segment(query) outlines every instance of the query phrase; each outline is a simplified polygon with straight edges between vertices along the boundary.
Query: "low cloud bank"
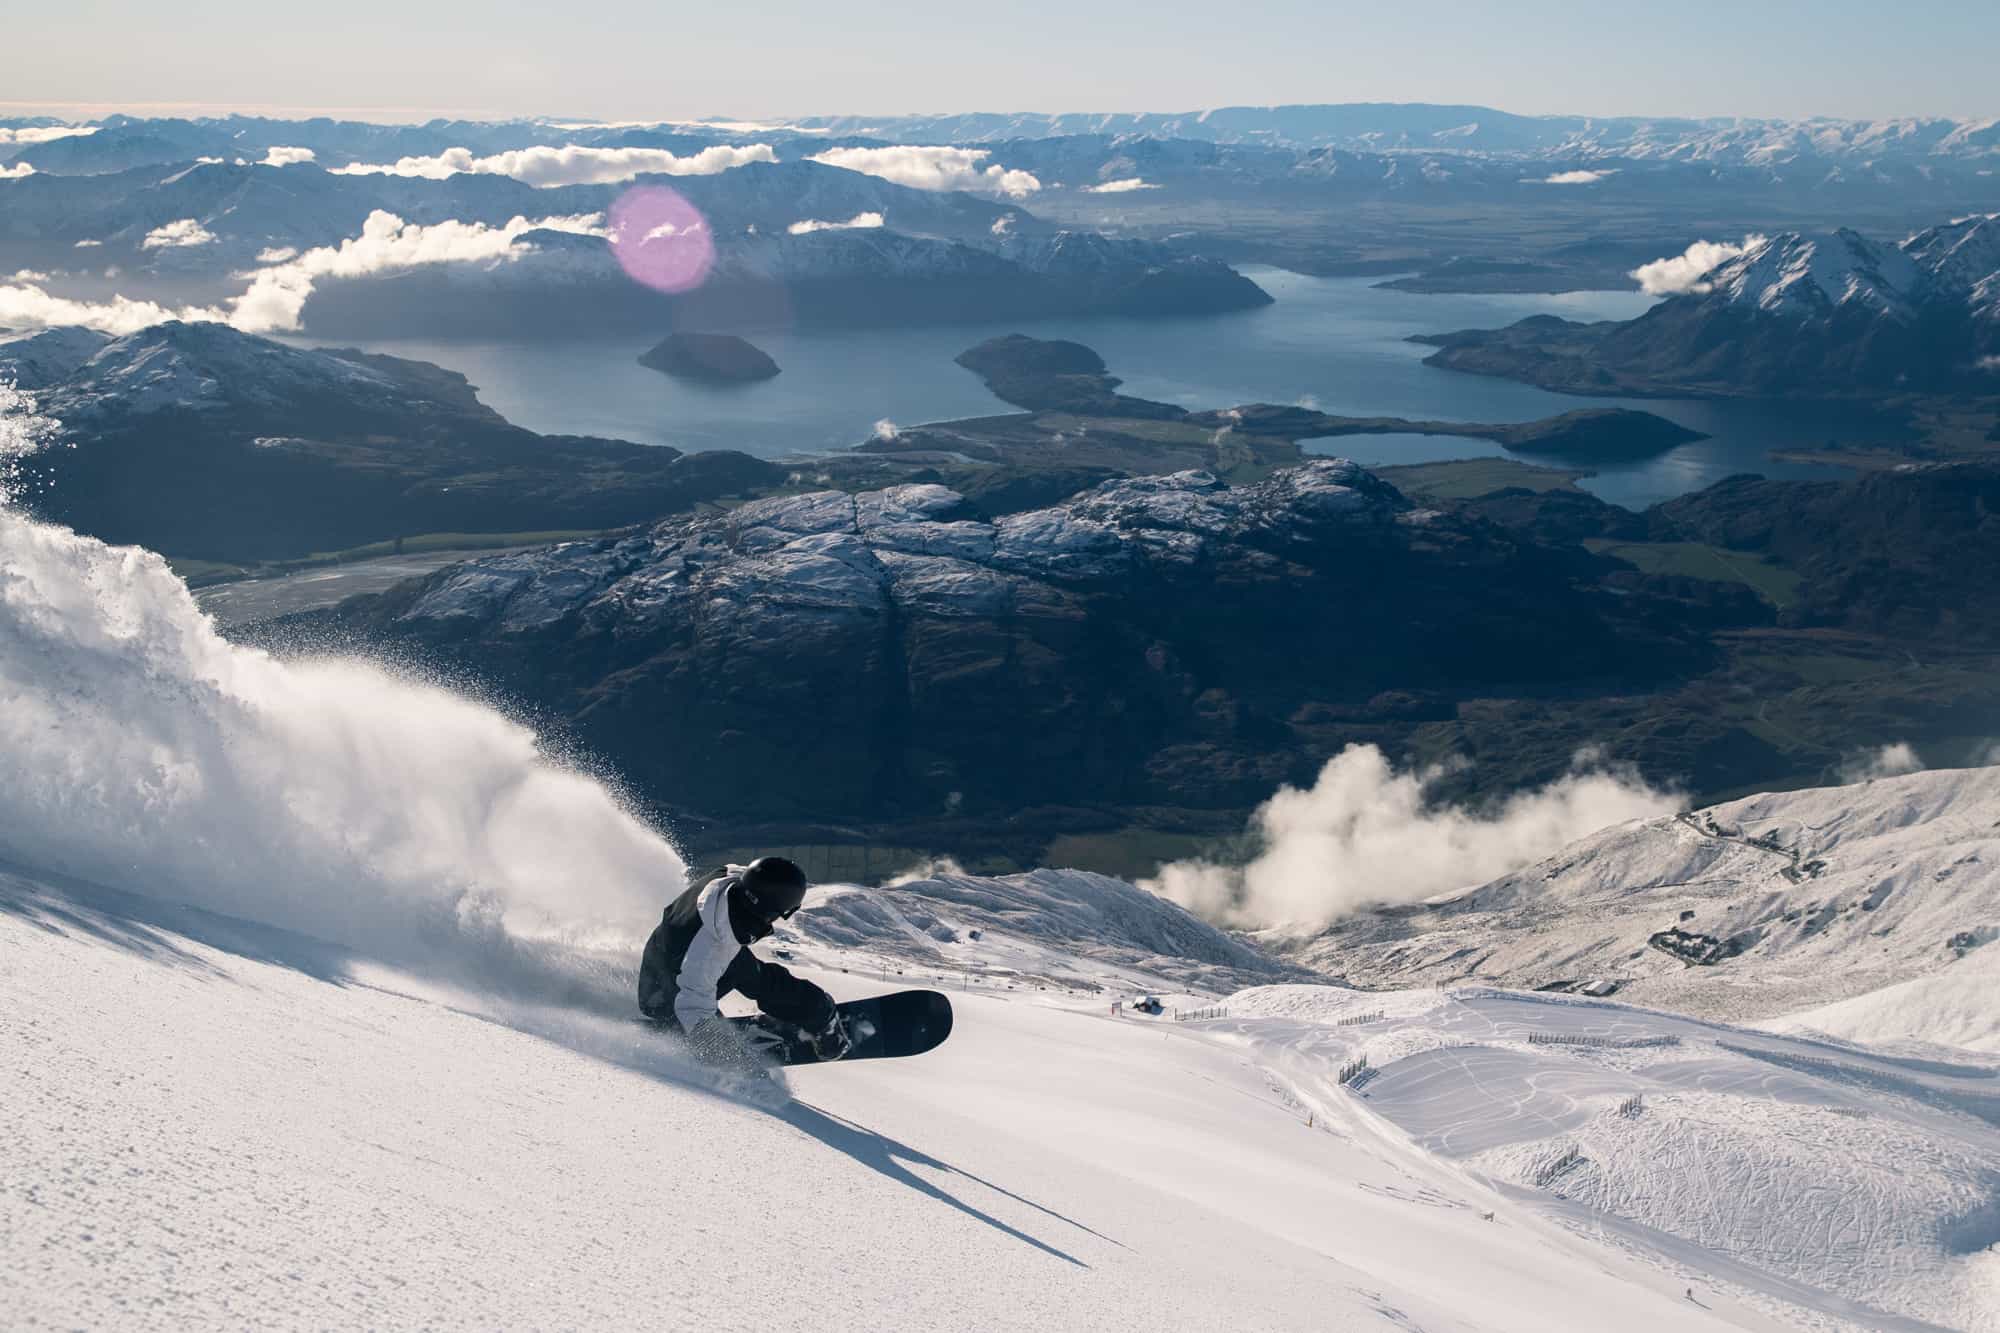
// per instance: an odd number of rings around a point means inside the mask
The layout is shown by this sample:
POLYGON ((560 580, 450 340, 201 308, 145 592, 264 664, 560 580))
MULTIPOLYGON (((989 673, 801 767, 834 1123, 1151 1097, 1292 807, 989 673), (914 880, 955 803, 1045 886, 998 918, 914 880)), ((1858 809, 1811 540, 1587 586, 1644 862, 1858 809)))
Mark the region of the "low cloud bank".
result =
POLYGON ((1114 194, 1161 188, 1159 186, 1146 182, 1141 177, 1130 177, 1109 181, 1098 185, 1085 187, 1084 192, 1096 194, 1114 194))
POLYGON ((97 132, 97 126, 46 126, 38 127, 0 128, 0 145, 30 145, 44 143, 64 138, 90 135, 97 132))
POLYGON ((476 158, 468 148, 450 148, 435 156, 405 157, 392 164, 354 164, 334 169, 333 174, 356 175, 380 174, 437 179, 463 173, 504 175, 536 187, 617 183, 644 174, 711 175, 753 162, 777 162, 777 157, 769 145, 715 145, 685 157, 663 149, 585 147, 572 144, 561 147, 539 146, 476 158))
POLYGON ((858 229, 871 229, 884 227, 885 221, 882 212, 862 212, 847 221, 828 221, 809 219, 791 223, 787 230, 790 235, 802 235, 825 230, 858 229))
POLYGON ((1041 190, 1041 182, 1029 172, 1004 168, 997 164, 982 165, 990 155, 990 150, 952 147, 906 145, 880 148, 860 147, 833 148, 814 155, 808 160, 882 178, 905 186, 930 191, 964 191, 992 194, 1019 199, 1041 190))
POLYGON ((1841 784, 1854 784, 1924 771, 1927 766, 1908 742, 1897 742, 1882 746, 1878 749, 1850 755, 1835 772, 1841 784))
POLYGON ((1554 173, 1542 179, 1537 183, 1556 185, 1579 185, 1596 183, 1616 173, 1615 169, 1596 170, 1579 169, 1554 173))
POLYGON ((0 166, 0 180, 17 180, 35 174, 35 168, 29 163, 19 163, 11 166, 0 166))
POLYGON ((1143 886, 1219 923, 1245 928, 1321 924, 1368 905, 1412 902, 1477 885, 1551 855, 1567 844, 1613 824, 1671 813, 1683 804, 1677 795, 1651 787, 1635 770, 1605 765, 1590 753, 1579 754, 1572 770, 1545 786, 1516 793, 1493 805, 1476 809, 1434 803, 1429 792, 1446 768, 1397 770, 1375 745, 1352 745, 1325 765, 1311 789, 1284 787, 1255 813, 1251 824, 1263 850, 1250 864, 1241 867, 1194 861, 1171 864, 1143 886))
POLYGON ((314 162, 317 156, 312 148, 292 146, 271 146, 259 164, 269 166, 284 166, 314 162))
POLYGON ((142 249, 184 248, 212 244, 217 238, 195 218, 183 218, 165 224, 149 231, 141 242, 142 249))
POLYGON ((0 327, 27 329, 76 325, 120 335, 170 320, 226 323, 244 332, 257 334, 298 331, 304 306, 321 278, 356 278, 436 264, 512 260, 528 252, 518 244, 529 231, 545 230, 604 235, 602 214, 529 218, 518 216, 501 226, 453 220, 429 225, 411 223, 378 209, 365 220, 362 233, 335 246, 318 247, 251 271, 249 288, 226 305, 173 307, 116 296, 104 301, 81 301, 52 295, 36 283, 0 284, 0 327))
POLYGON ((1661 258, 1640 266, 1629 273, 1645 293, 1652 295, 1701 294, 1711 289, 1704 279, 1714 268, 1764 243, 1767 238, 1758 234, 1750 234, 1740 243, 1697 240, 1680 255, 1661 258))

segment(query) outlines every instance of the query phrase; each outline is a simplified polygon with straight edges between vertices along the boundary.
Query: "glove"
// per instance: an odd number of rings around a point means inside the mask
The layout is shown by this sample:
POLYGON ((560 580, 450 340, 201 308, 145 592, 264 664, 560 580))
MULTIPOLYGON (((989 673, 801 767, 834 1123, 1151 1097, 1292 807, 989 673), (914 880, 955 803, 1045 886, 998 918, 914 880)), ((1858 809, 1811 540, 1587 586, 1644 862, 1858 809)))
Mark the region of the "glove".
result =
POLYGON ((852 1041, 837 1010, 831 1017, 827 1027, 821 1032, 808 1038, 820 1061, 835 1061, 846 1055, 852 1049, 852 1041))

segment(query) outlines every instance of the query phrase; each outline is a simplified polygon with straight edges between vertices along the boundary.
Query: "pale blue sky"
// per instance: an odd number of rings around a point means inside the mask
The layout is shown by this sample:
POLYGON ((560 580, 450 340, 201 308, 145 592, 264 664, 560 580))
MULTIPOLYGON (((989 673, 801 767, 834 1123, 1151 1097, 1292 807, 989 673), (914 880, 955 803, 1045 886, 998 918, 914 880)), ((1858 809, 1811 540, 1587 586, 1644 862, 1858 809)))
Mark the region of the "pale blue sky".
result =
POLYGON ((1166 0, 942 0, 929 6, 868 0, 687 5, 670 0, 464 0, 339 0, 311 5, 232 0, 177 4, 123 0, 31 0, 0 21, 0 37, 12 51, 0 103, 7 111, 195 108, 324 111, 397 119, 430 114, 559 114, 621 119, 960 110, 1185 110, 1217 105, 1352 101, 1469 102, 1525 113, 1895 116, 2000 116, 2000 0, 1682 0, 1678 3, 1416 0, 1230 0, 1193 6, 1166 0))

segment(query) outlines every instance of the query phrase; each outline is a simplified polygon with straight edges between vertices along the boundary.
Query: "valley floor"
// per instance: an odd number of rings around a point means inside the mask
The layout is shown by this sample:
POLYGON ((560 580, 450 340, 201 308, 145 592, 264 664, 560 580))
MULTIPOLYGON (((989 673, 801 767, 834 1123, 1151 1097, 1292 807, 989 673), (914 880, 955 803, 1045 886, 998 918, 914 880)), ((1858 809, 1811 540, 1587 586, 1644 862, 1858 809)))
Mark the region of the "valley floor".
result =
MULTIPOLYGON (((0 874, 0 1062, 8 1069, 10 1133, 0 1140, 0 1300, 18 1326, 410 1326, 1391 1328, 1437 1330, 1973 1327, 1996 1309, 1986 1223, 1972 1215, 1949 1255, 1921 1234, 1828 1235, 1830 1260, 1868 1269, 1874 1291, 1903 1300, 1927 1284, 1926 1325, 1841 1294, 1839 1273, 1785 1275, 1781 1257, 1726 1252, 1781 1207, 1796 1214, 1811 1199, 1763 1190, 1797 1179, 1786 1159, 1836 1156, 1803 1132, 1856 1115, 1854 1139, 1939 1135, 1900 1189, 1865 1150, 1821 1203, 1859 1187, 1864 1219, 1890 1208, 1918 1233, 1976 1163, 2000 1178, 1990 1121, 1936 1101, 1979 1072, 1895 1069, 1896 1088, 1722 1049, 1808 1045, 1610 1006, 1429 990, 1374 997, 1328 987, 1264 987, 1235 997, 1229 1019, 1187 1024, 1112 1013, 1107 1000, 1054 993, 960 993, 954 1039, 926 1058, 792 1071, 790 1097, 726 1087, 624 1016, 453 992, 275 931, 0 874), (1624 1208, 1652 1226, 1609 1219, 1623 1175, 1612 1108, 1639 1085, 1724 1097, 1746 1082, 1777 1132, 1767 1158, 1653 1175, 1668 1206, 1624 1208), (1556 1132, 1607 1167, 1569 1187, 1533 1188, 1508 1151, 1544 1152, 1556 1132), (1528 1031, 1677 1037, 1684 1048, 1615 1054, 1528 1044, 1528 1031), (1335 1086, 1336 1068, 1362 1051, 1385 1069, 1360 1096, 1335 1086), (1664 1234, 1724 1218, 1700 1243, 1664 1234)), ((1650 1109, 1629 1149, 1741 1147, 1713 1123, 1688 1136, 1650 1109)), ((842 997, 877 988, 824 954, 817 974, 842 997)))

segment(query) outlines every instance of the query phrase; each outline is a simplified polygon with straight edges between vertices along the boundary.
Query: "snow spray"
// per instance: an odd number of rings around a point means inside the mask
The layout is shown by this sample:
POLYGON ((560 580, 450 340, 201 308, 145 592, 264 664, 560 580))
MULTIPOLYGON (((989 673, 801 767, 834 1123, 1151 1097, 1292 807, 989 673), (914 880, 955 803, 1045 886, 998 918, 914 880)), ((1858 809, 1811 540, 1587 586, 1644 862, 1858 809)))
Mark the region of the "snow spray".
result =
MULTIPOLYGON (((20 865, 311 935, 396 964, 413 964, 528 1001, 590 997, 592 1009, 626 1004, 638 941, 664 901, 686 882, 682 858, 603 784, 545 755, 532 731, 484 704, 360 659, 286 660, 226 641, 161 556, 136 547, 115 548, 0 505, 0 856, 20 865)), ((0 487, 52 433, 25 395, 0 385, 0 487)))

